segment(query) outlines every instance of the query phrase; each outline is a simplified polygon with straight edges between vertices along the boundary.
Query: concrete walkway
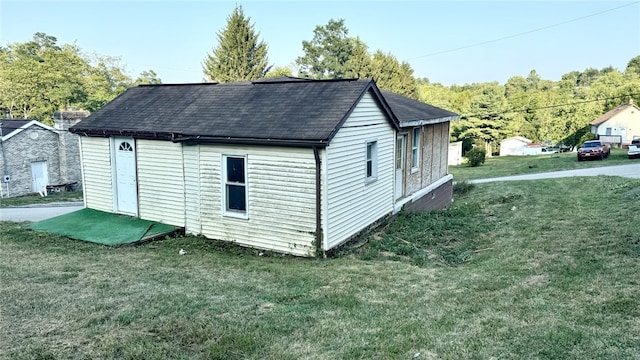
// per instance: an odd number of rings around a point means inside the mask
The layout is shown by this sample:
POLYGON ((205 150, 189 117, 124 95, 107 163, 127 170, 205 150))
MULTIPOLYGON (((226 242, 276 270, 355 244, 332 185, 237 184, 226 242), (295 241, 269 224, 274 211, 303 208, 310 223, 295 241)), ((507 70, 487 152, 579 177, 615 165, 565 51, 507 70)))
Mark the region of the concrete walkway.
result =
POLYGON ((66 202, 62 203, 54 203, 33 205, 17 207, 6 207, 0 208, 0 221, 12 221, 16 222, 31 221, 39 221, 76 211, 84 208, 83 202, 66 202))
POLYGON ((504 181, 525 180, 529 180, 555 178, 571 177, 594 176, 598 176, 602 175, 607 176, 618 176, 632 178, 640 178, 640 161, 634 161, 632 164, 618 165, 599 167, 595 168, 558 171, 521 175, 501 177, 470 180, 467 182, 472 183, 480 183, 504 181))

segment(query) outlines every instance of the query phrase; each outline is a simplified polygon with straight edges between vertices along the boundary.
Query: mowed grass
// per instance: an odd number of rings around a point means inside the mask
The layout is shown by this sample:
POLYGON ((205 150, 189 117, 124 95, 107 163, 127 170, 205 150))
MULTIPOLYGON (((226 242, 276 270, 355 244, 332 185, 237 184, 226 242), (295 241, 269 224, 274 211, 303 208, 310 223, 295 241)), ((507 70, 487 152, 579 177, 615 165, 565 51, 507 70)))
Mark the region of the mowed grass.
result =
POLYGON ((49 204, 59 202, 64 202, 83 201, 83 191, 62 192, 51 192, 46 196, 41 196, 38 194, 32 194, 23 196, 7 198, 0 198, 0 207, 9 207, 44 204, 49 204))
POLYGON ((577 162, 577 154, 572 152, 530 156, 498 156, 486 158, 485 163, 477 167, 470 167, 466 164, 448 167, 449 171, 454 177, 456 181, 498 177, 554 171, 578 169, 615 165, 632 164, 635 160, 628 159, 627 154, 627 149, 613 148, 609 157, 601 161, 597 160, 577 162))
POLYGON ((638 359, 640 350, 640 180, 611 177, 592 177, 469 185, 448 210, 424 214, 403 214, 326 259, 303 259, 238 248, 228 244, 191 236, 126 247, 110 248, 24 230, 20 224, 0 223, 0 358, 31 359, 638 359), (180 248, 187 250, 187 255, 177 255, 180 248))

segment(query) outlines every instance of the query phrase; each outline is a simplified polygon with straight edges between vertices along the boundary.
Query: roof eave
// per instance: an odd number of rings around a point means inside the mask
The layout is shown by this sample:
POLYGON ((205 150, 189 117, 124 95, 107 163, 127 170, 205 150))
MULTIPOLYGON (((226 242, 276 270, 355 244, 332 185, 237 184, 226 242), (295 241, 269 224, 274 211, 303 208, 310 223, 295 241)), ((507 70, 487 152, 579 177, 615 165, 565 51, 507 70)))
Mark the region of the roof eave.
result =
POLYGON ((449 122, 461 118, 457 115, 455 116, 443 117, 439 118, 429 119, 423 119, 407 121, 400 121, 400 128, 412 127, 442 123, 449 122))
POLYGON ((194 144, 198 143, 207 144, 222 144, 245 145, 274 146, 295 147, 314 148, 312 147, 323 148, 328 145, 328 141, 324 140, 307 140, 285 139, 270 139, 248 138, 218 137, 204 136, 177 136, 172 139, 173 142, 180 143, 194 144))

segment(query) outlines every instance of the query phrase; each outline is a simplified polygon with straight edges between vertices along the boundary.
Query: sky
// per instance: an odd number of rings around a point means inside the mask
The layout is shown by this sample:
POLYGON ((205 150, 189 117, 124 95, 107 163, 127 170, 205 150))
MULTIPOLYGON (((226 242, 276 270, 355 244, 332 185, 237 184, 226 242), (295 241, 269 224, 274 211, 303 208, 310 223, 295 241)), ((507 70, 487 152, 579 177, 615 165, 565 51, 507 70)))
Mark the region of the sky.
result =
POLYGON ((217 33, 222 30, 236 5, 240 5, 269 49, 268 56, 271 64, 282 67, 295 66, 295 59, 303 55, 302 41, 312 39, 314 27, 325 25, 332 19, 344 19, 350 36, 358 36, 368 46, 371 53, 380 50, 410 64, 415 76, 446 85, 496 81, 503 84, 512 76, 527 76, 533 69, 544 79, 557 80, 570 71, 611 66, 623 72, 630 58, 640 55, 640 1, 427 1, 213 1, 120 1, 60 1, 0 0, 0 46, 31 40, 35 32, 43 32, 58 39, 58 44, 76 44, 88 57, 93 54, 118 57, 128 74, 134 78, 145 70, 154 70, 164 83, 190 83, 203 81, 202 60, 218 44, 217 33))

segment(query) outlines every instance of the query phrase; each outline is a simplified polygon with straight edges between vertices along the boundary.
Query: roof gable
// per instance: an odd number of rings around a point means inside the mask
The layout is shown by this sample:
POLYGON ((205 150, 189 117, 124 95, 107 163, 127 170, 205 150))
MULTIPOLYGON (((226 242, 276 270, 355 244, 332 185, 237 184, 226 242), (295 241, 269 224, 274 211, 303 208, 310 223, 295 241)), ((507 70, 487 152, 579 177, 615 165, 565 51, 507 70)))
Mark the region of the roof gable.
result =
POLYGON ((1 139, 2 141, 6 141, 20 133, 26 130, 32 126, 35 126, 52 132, 57 133, 57 130, 36 120, 24 119, 2 119, 0 122, 0 134, 2 134, 1 139))
POLYGON ((620 114, 626 110, 631 108, 632 109, 640 110, 640 108, 632 102, 620 105, 602 115, 595 120, 589 123, 593 126, 597 126, 612 119, 614 117, 620 114))

